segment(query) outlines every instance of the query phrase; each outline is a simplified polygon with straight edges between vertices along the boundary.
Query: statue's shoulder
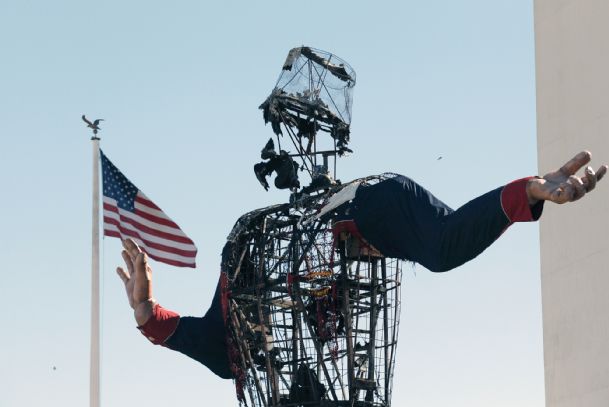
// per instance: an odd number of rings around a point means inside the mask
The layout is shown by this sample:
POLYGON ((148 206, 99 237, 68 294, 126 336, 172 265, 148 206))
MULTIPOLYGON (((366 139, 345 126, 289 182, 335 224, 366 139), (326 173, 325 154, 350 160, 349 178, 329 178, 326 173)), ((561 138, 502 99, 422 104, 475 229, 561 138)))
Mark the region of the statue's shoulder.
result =
POLYGON ((230 241, 235 241, 239 235, 258 226, 261 220, 272 215, 281 215, 293 219, 300 219, 301 222, 313 219, 318 219, 342 205, 354 199, 359 188, 375 185, 387 180, 404 178, 403 175, 387 172, 385 173, 358 178, 347 182, 338 182, 330 187, 307 193, 297 192, 291 194, 288 202, 267 206, 250 211, 239 217, 227 238, 230 241))

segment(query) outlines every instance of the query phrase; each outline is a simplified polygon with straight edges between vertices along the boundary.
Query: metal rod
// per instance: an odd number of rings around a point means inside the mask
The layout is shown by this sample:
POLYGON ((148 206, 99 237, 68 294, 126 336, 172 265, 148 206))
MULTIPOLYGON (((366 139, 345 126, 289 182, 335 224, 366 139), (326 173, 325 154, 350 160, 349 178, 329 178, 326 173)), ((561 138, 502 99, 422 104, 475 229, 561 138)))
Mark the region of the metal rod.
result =
MULTIPOLYGON (((337 158, 335 154, 334 157, 334 162, 333 160, 334 172, 333 177, 336 181, 337 177, 337 158)), ((333 139, 334 149, 335 152, 337 148, 337 144, 336 139, 333 139)))
MULTIPOLYGON (((383 326, 384 367, 384 390, 385 388, 384 396, 385 400, 390 400, 389 395, 389 387, 390 383, 389 374, 389 364, 392 362, 389 358, 388 336, 389 332, 388 325, 388 313, 387 290, 382 290, 383 310, 383 326)), ((382 285, 385 286, 387 278, 386 262, 385 258, 381 258, 381 271, 382 285)))
POLYGON ((316 151, 306 154, 288 154, 288 156, 293 157, 299 157, 307 155, 322 155, 326 160, 328 156, 333 156, 339 153, 335 150, 325 150, 323 151, 316 151))
MULTIPOLYGON (((360 308, 364 308, 364 306, 358 305, 360 300, 361 292, 360 283, 361 279, 357 279, 355 294, 356 296, 353 301, 354 305, 353 304, 353 309, 360 308)), ((355 318, 355 328, 352 327, 352 332, 354 333, 354 337, 352 343, 358 344, 358 333, 360 333, 359 324, 359 318, 355 318)), ((360 267, 362 262, 358 260, 356 262, 356 266, 355 275, 359 276, 360 271, 360 267)), ((354 285, 349 281, 347 281, 350 290, 354 285)), ((351 317, 359 315, 359 312, 352 312, 351 317)), ((366 331, 362 331, 363 333, 367 333, 366 331)))
POLYGON ((99 189, 99 158, 100 152, 99 143, 100 139, 95 134, 92 138, 93 161, 92 198, 92 263, 91 286, 91 326, 90 349, 90 407, 100 407, 100 297, 100 278, 99 255, 100 238, 99 217, 100 198, 99 189))
MULTIPOLYGON (((368 357, 368 381, 375 381, 375 349, 376 335, 377 305, 377 289, 378 285, 377 268, 377 258, 371 258, 371 279, 372 291, 370 313, 371 311, 369 328, 370 330, 369 336, 368 357)), ((373 401, 373 390, 367 390, 365 400, 368 401, 373 401)))
MULTIPOLYGON (((317 399, 318 398, 317 389, 314 382, 309 370, 308 364, 305 361, 305 365, 307 369, 307 376, 312 393, 313 399, 317 399)), ((310 359, 307 355, 306 347, 304 341, 301 324, 298 324, 298 328, 299 334, 298 336, 300 340, 302 353, 303 353, 303 357, 300 359, 308 360, 310 359)))
MULTIPOLYGON (((242 368, 244 372, 247 370, 246 355, 246 351, 251 359, 251 355, 249 355, 249 350, 244 349, 246 343, 243 339, 242 332, 237 321, 235 312, 231 312, 231 317, 233 328, 234 334, 238 339, 236 342, 239 349, 239 354, 242 368)), ((246 386, 252 402, 253 403, 255 399, 253 392, 250 386, 246 386)), ((253 363, 249 366, 253 367, 253 363)), ((234 306, 231 304, 231 308, 234 306)))
POLYGON ((247 251, 247 245, 246 245, 243 250, 240 256, 239 261, 234 273, 232 280, 233 284, 235 282, 239 274, 241 268, 242 262, 247 251))
MULTIPOLYGON (((309 322, 308 318, 305 318, 305 323, 308 329, 311 341, 313 342, 315 350, 318 354, 323 353, 323 350, 316 338, 315 333, 309 322)), ((325 363, 322 363, 322 369, 329 387, 331 393, 335 401, 338 401, 338 398, 332 385, 331 386, 332 381, 326 366, 325 363)), ((297 301, 303 310, 305 309, 304 304, 299 292, 297 290, 296 297, 297 301)))
MULTIPOLYGON (((259 322, 261 333, 261 344, 265 357, 267 376, 267 387, 270 381, 271 393, 269 396, 269 403, 276 407, 279 400, 279 392, 275 374, 271 364, 268 347, 266 326, 265 321, 265 316, 262 310, 262 305, 261 298, 263 294, 260 291, 258 283, 256 287, 257 303, 257 307, 259 322)), ((260 230, 261 236, 259 248, 259 257, 258 278, 264 282, 264 264, 265 266, 264 247, 265 241, 264 236, 266 228, 266 217, 262 219, 261 232, 260 230)))
MULTIPOLYGON (((234 300, 231 303, 233 310, 231 317, 233 321, 234 326, 237 331, 238 342, 243 345, 243 355, 247 358, 255 383, 259 395, 264 395, 263 389, 257 374, 249 349, 245 344, 247 343, 243 337, 243 333, 240 322, 237 318, 238 315, 241 320, 241 316, 237 306, 234 300)), ((261 397, 264 407, 268 407, 267 406, 266 400, 262 397, 261 397)), ((252 403, 255 401, 252 397, 252 403)), ((248 323, 244 321, 246 325, 248 323)))
MULTIPOLYGON (((389 375, 392 376, 395 367, 393 362, 394 360, 397 342, 398 328, 398 322, 400 307, 401 306, 400 301, 397 290, 396 291, 396 295, 394 299, 395 302, 394 307, 393 323, 392 332, 392 342, 390 359, 392 362, 390 368, 389 375)), ((399 263, 396 263, 396 277, 395 275, 396 283, 396 287, 399 287, 401 283, 400 279, 401 277, 401 271, 399 267, 399 263)))
POLYGON ((330 359, 331 363, 336 373, 336 378, 338 381, 341 388, 342 397, 346 400, 348 396, 345 392, 345 387, 337 364, 335 359, 331 354, 330 359))
POLYGON ((346 260, 346 240, 339 241, 339 247, 340 267, 343 290, 343 314, 345 322, 346 337, 347 355, 348 378, 349 396, 349 402, 354 401, 355 388, 353 384, 354 378, 354 354, 352 338, 353 334, 352 329, 352 323, 349 302, 349 291, 348 274, 346 260))

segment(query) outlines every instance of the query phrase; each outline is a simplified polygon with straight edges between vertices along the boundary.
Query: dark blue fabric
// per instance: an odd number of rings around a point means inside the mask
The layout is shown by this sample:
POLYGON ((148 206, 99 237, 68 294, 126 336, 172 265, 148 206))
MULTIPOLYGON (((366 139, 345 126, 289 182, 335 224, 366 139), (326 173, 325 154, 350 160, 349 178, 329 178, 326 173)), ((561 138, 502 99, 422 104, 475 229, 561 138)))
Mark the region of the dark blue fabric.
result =
POLYGON ((226 379, 231 379, 233 376, 229 367, 229 362, 227 349, 225 341, 225 328, 221 310, 220 287, 218 283, 211 306, 204 317, 181 317, 177 328, 174 334, 164 343, 168 348, 178 351, 208 367, 211 371, 220 377, 226 379))
POLYGON ((446 271, 459 266, 475 257, 494 242, 509 225, 509 221, 503 211, 501 204, 501 187, 487 193, 467 203, 455 211, 438 199, 430 192, 406 176, 396 176, 371 186, 363 186, 358 189, 349 211, 363 237, 387 257, 414 261, 435 272, 446 271))

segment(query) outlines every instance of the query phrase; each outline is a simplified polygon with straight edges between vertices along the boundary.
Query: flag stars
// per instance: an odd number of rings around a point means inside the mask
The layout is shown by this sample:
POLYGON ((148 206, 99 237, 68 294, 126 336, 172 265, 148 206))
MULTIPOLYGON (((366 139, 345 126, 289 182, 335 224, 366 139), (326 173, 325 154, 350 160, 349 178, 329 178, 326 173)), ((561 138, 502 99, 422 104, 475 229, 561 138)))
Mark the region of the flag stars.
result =
POLYGON ((132 211, 134 208, 134 202, 138 189, 105 157, 102 152, 102 160, 103 186, 104 195, 117 201, 117 205, 121 208, 132 211))
MULTIPOLYGON (((110 198, 113 212, 119 211, 121 220, 117 220, 114 214, 109 218, 104 217, 104 235, 123 238, 127 235, 132 235, 133 223, 126 227, 123 223, 123 214, 130 211, 132 216, 140 216, 135 213, 135 200, 139 190, 110 162, 100 149, 102 169, 103 185, 102 189, 104 197, 110 198)), ((153 248, 145 247, 151 243, 141 237, 135 240, 152 258, 165 263, 183 267, 195 267, 196 248, 193 242, 175 225, 172 235, 186 241, 180 246, 190 245, 191 249, 179 249, 179 255, 176 246, 177 240, 163 237, 156 233, 164 233, 167 226, 159 224, 162 228, 147 229, 146 232, 156 236, 162 243, 157 243, 158 247, 153 248)), ((163 213, 163 218, 168 218, 163 213)))

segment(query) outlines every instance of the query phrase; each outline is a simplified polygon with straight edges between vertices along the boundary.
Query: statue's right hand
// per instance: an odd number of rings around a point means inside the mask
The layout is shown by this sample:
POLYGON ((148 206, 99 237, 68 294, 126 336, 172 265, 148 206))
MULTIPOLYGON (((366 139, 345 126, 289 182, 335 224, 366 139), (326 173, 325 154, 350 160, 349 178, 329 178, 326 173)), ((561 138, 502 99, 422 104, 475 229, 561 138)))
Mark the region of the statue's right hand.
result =
POLYGON ((147 256, 132 239, 127 239, 122 241, 124 249, 121 253, 127 267, 127 271, 121 267, 117 267, 117 273, 124 283, 129 303, 134 311, 136 321, 140 326, 145 324, 152 315, 153 308, 155 303, 152 293, 152 271, 149 265, 147 256))

